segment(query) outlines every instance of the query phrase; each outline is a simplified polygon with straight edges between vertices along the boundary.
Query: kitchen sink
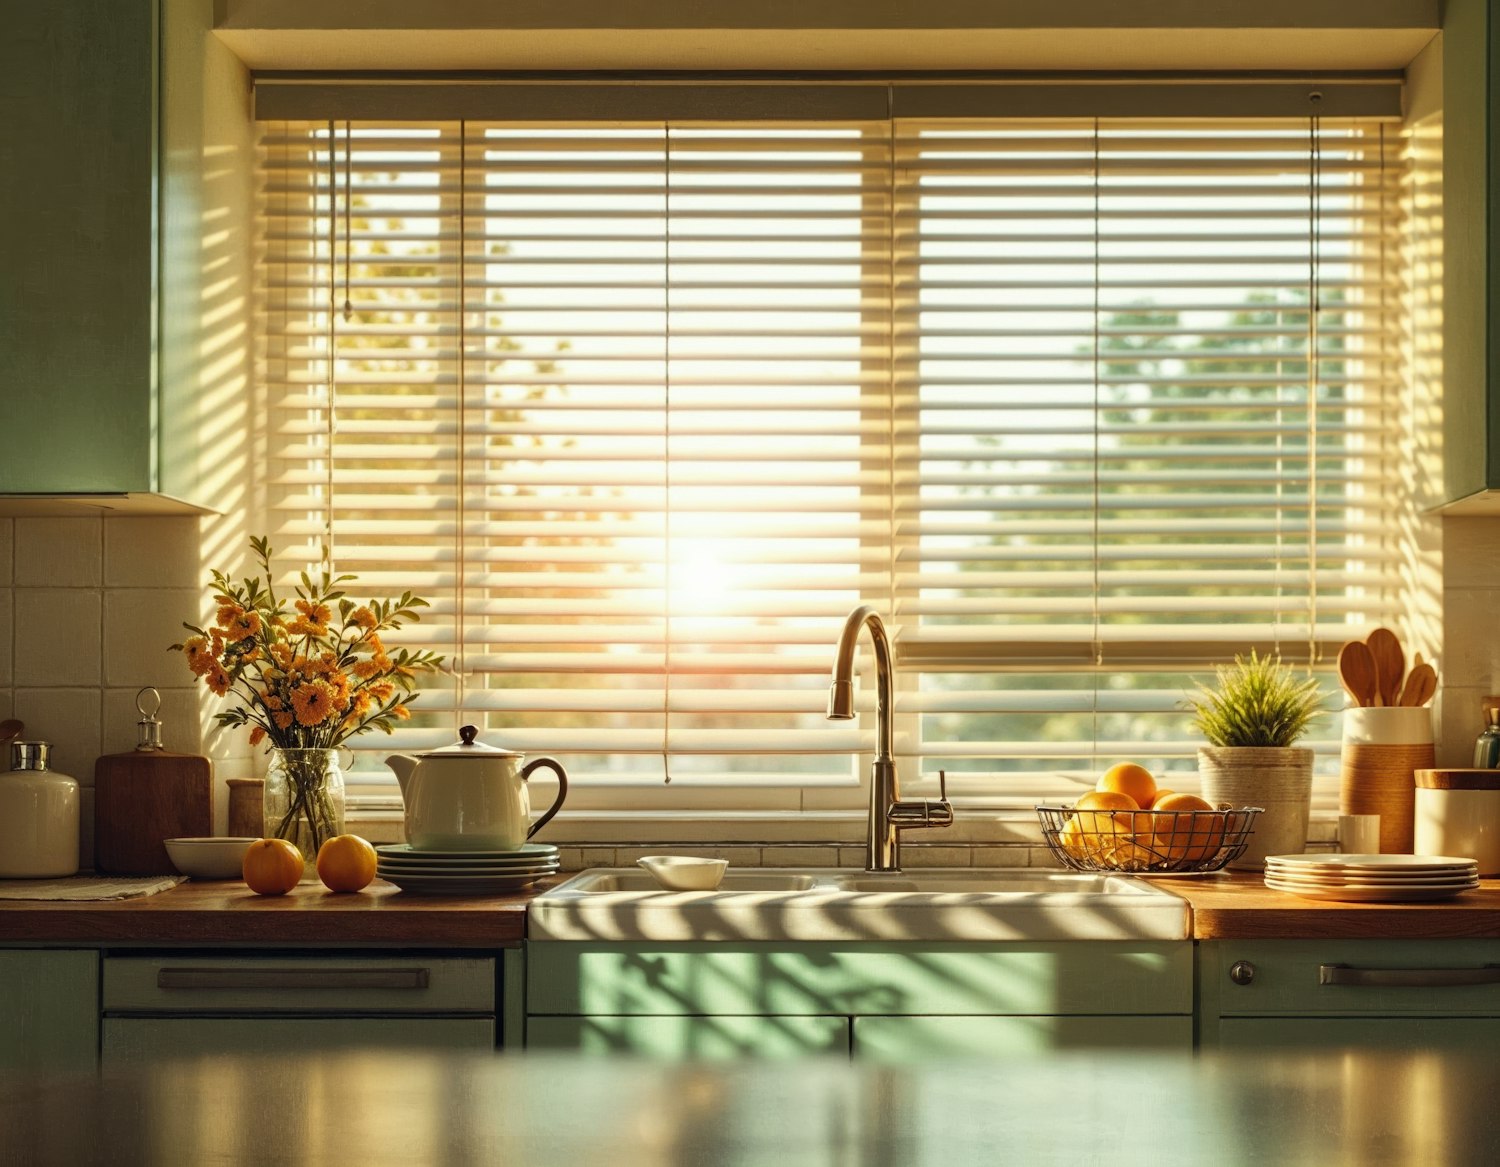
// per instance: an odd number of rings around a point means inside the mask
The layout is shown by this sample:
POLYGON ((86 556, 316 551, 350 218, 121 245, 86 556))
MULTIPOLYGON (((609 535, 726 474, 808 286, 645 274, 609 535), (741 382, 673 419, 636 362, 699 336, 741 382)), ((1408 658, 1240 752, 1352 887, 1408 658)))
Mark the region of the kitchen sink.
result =
POLYGON ((594 941, 939 941, 1176 940, 1190 936, 1188 903, 1159 886, 1138 877, 1015 869, 925 870, 888 874, 833 869, 730 871, 715 891, 663 891, 648 874, 632 869, 587 871, 536 897, 527 915, 530 940, 594 941))

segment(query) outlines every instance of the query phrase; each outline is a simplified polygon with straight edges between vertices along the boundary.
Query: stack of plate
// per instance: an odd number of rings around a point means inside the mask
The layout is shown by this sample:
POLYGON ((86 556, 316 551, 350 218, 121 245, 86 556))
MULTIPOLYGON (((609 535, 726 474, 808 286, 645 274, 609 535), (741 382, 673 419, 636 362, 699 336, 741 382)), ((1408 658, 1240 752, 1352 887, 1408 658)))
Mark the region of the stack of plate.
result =
POLYGON ((558 849, 553 845, 526 843, 514 850, 461 851, 449 850, 418 850, 407 844, 377 845, 377 875, 407 892, 430 894, 485 895, 522 889, 559 869, 558 849))
POLYGON ((1433 900, 1451 897, 1479 887, 1477 862, 1469 858, 1400 854, 1268 855, 1265 868, 1265 882, 1268 887, 1311 899, 1363 902, 1433 900))

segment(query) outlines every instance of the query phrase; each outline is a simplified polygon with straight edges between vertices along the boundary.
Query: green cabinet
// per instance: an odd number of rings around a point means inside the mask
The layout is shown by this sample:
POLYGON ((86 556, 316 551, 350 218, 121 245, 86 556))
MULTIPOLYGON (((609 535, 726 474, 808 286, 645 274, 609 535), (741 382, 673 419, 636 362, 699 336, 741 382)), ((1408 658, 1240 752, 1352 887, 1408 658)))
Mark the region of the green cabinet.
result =
POLYGON ((213 0, 51 0, 6 5, 0 60, 5 117, 0 184, 0 255, 0 428, 7 445, 0 463, 0 495, 147 494, 195 504, 213 504, 212 463, 201 454, 208 441, 228 442, 224 420, 248 381, 253 129, 248 71, 212 38, 213 0))
POLYGON ((67 1071, 92 1069, 96 1062, 99 1037, 99 954, 92 950, 2 950, 0 958, 0 1048, 0 1071, 67 1071))
POLYGON ((105 1064, 149 1058, 231 1051, 268 1053, 287 1048, 493 1050, 499 1041, 499 967, 495 957, 262 953, 251 955, 107 955, 102 967, 102 1056, 105 1064))
POLYGON ((1198 945, 1199 1044, 1205 1047, 1279 1047, 1392 1046, 1441 1049, 1493 1048, 1500 1036, 1500 941, 1476 940, 1414 941, 1333 940, 1325 941, 1212 941, 1198 945))
POLYGON ((526 1048, 576 1048, 656 1056, 786 1056, 803 1052, 853 1052, 855 1056, 915 1058, 968 1054, 1008 1056, 1061 1048, 1143 1047, 1191 1049, 1193 946, 1183 942, 1074 942, 996 945, 699 943, 638 944, 532 941, 527 946, 526 1048))

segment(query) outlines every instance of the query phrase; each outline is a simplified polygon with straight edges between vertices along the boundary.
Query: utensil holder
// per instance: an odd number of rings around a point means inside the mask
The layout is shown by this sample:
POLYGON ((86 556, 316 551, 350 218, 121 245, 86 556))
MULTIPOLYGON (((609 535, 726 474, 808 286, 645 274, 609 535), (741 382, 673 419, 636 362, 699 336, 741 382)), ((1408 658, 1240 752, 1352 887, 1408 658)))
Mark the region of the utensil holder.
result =
POLYGON ((1360 707, 1345 710, 1341 759, 1340 814, 1380 814, 1380 850, 1387 854, 1409 854, 1413 851, 1415 771, 1434 767, 1435 759, 1430 709, 1424 707, 1360 707))

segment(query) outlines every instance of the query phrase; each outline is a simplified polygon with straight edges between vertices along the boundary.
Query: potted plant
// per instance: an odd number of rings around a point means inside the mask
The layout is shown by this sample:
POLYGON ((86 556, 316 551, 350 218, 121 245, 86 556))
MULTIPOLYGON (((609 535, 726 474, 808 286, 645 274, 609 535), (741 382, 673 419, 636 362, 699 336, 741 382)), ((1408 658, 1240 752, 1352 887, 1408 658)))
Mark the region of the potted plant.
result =
POLYGON ((1262 807, 1245 852, 1229 864, 1230 868, 1261 871, 1266 855, 1304 852, 1308 828, 1314 751, 1295 746, 1321 708, 1321 693, 1313 678, 1298 680, 1277 655, 1259 656, 1253 650, 1248 659, 1236 656, 1233 666, 1217 665, 1215 687, 1199 686, 1200 694, 1188 699, 1195 712, 1193 724, 1210 744, 1197 750, 1203 797, 1215 807, 1262 807))

